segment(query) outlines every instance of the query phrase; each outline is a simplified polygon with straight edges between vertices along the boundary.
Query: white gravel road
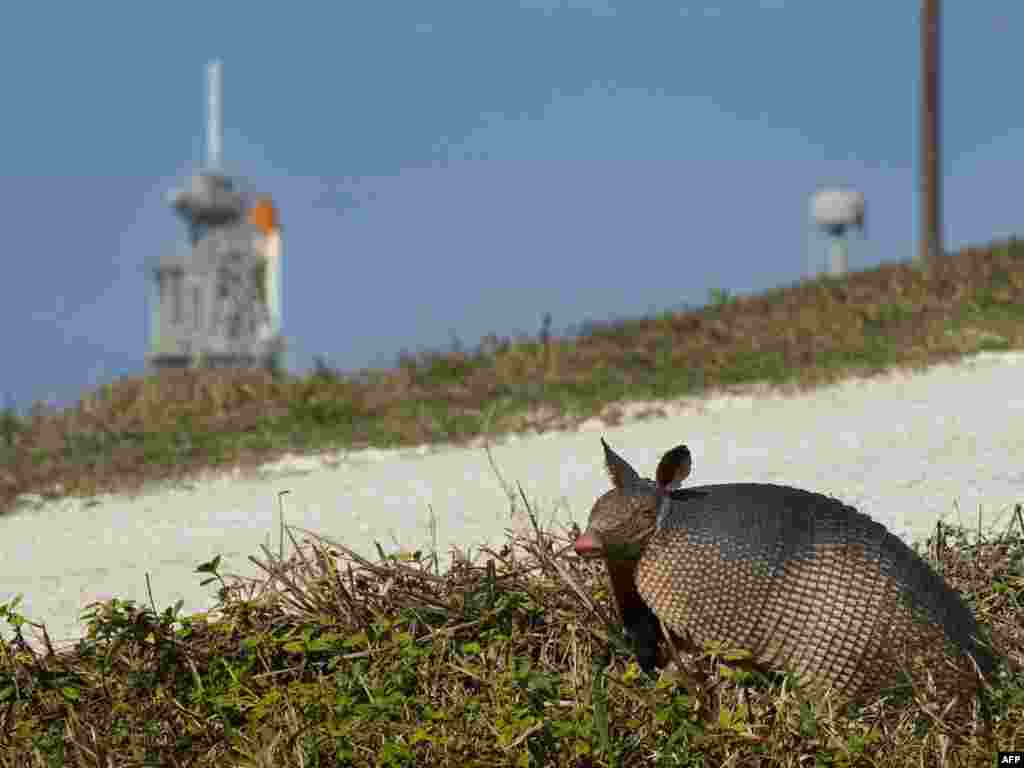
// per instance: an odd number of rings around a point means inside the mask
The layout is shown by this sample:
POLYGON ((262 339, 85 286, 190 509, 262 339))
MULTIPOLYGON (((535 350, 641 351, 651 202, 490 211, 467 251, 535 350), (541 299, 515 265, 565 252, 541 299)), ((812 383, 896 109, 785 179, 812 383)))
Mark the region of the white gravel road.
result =
MULTIPOLYGON (((952 365, 849 382, 799 395, 727 396, 671 402, 663 419, 629 419, 615 427, 592 420, 579 430, 503 439, 491 451, 506 481, 520 484, 545 521, 585 523, 593 499, 609 488, 601 463, 600 435, 643 473, 651 476, 661 451, 685 441, 695 455, 691 484, 743 481, 777 482, 829 493, 860 508, 909 541, 923 540, 939 520, 977 524, 979 508, 986 528, 1006 526, 1014 504, 1024 497, 1024 353, 984 353, 952 365)), ((87 601, 115 596, 147 603, 145 573, 150 572, 158 609, 183 598, 186 613, 211 607, 213 587, 200 588, 195 565, 222 553, 225 571, 256 577, 258 571, 246 558, 262 543, 277 542, 278 491, 286 490, 286 522, 323 533, 371 556, 375 539, 389 551, 430 545, 428 505, 436 513, 439 549, 502 543, 509 523, 507 499, 481 448, 438 447, 393 451, 365 451, 314 458, 297 457, 266 468, 261 477, 220 476, 198 481, 190 488, 157 488, 138 496, 23 504, 16 512, 0 517, 0 604, 23 592, 22 612, 35 621, 45 621, 54 640, 72 640, 82 633, 78 612, 87 601)))

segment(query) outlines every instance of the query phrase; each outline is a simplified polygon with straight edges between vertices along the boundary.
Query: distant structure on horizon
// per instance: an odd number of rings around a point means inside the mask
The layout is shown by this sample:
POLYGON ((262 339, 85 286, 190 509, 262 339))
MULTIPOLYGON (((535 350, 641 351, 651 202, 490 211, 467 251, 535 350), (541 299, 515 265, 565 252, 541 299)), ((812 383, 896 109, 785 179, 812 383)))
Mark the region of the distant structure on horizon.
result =
POLYGON ((238 188, 239 180, 221 171, 221 64, 218 60, 208 64, 208 102, 207 157, 205 167, 192 175, 186 189, 172 190, 166 199, 187 226, 187 240, 159 257, 149 274, 150 339, 147 363, 150 370, 190 367, 253 367, 278 368, 283 364, 284 342, 281 329, 281 238, 276 208, 269 197, 260 197, 251 202, 238 188))
MULTIPOLYGON (((863 236, 865 232, 865 202, 863 194, 846 188, 833 186, 819 188, 810 198, 810 215, 813 226, 828 238, 828 273, 833 276, 840 276, 846 274, 848 267, 848 246, 847 233, 852 229, 857 229, 863 236)), ((808 251, 807 277, 814 279, 822 272, 823 261, 821 251, 817 244, 809 244, 808 251)))

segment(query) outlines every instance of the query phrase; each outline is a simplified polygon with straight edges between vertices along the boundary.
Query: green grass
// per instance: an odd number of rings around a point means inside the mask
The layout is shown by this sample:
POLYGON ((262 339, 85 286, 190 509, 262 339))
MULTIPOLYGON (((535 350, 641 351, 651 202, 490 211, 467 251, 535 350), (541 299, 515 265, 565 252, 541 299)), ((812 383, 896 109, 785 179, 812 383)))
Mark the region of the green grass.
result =
MULTIPOLYGON (((282 561, 266 550, 259 561, 268 574, 262 597, 250 598, 219 571, 219 560, 199 566, 197 576, 222 586, 222 617, 182 616, 179 608, 111 602, 96 608, 91 634, 69 650, 41 654, 18 641, 0 641, 0 766, 98 765, 420 765, 599 766, 668 765, 861 766, 990 765, 995 751, 1024 745, 1024 544, 1019 533, 973 542, 956 530, 929 549, 930 562, 965 596, 1006 663, 990 693, 991 730, 978 733, 969 717, 937 711, 926 695, 848 710, 795 691, 786 676, 747 668, 730 649, 703 648, 677 674, 649 680, 634 664, 627 641, 609 619, 611 609, 601 570, 566 553, 568 538, 548 532, 514 540, 475 565, 458 558, 441 574, 439 552, 384 554, 375 562, 315 537, 282 561)), ((554 338, 549 314, 536 339, 487 339, 477 348, 402 356, 395 368, 343 375, 324 364, 302 378, 257 371, 184 371, 123 379, 85 395, 75 407, 57 411, 37 406, 27 418, 0 410, 0 512, 10 509, 20 493, 90 495, 191 475, 210 466, 257 465, 290 451, 457 441, 514 431, 564 428, 613 411, 625 400, 698 396, 762 382, 800 389, 898 367, 921 367, 983 350, 1024 349, 1024 245, 1011 241, 946 256, 924 271, 902 264, 787 286, 752 297, 716 290, 705 308, 597 325, 574 338, 554 338)), ((0 619, 20 632, 29 627, 16 602, 0 606, 0 619)))
MULTIPOLYGON (((0 641, 0 766, 109 765, 282 766, 673 766, 678 765, 849 766, 990 765, 994 752, 1024 739, 1024 675, 1004 663, 988 696, 988 731, 969 708, 944 712, 925 690, 911 691, 866 707, 806 693, 787 675, 749 667, 744 652, 711 645, 693 651, 692 660, 655 678, 641 672, 632 657, 630 643, 608 618, 614 615, 600 565, 569 556, 566 536, 536 530, 533 536, 511 536, 507 547, 474 562, 460 557, 445 574, 438 574, 438 553, 393 553, 371 562, 339 544, 312 536, 300 545, 286 528, 293 551, 283 560, 265 548, 257 561, 268 575, 256 598, 220 570, 220 558, 197 566, 197 578, 220 587, 220 617, 181 614, 181 604, 162 607, 112 600, 88 609, 89 634, 71 648, 43 654, 20 642, 27 625, 15 602, 0 606, 0 619, 16 629, 14 642, 0 641)), ((929 549, 931 562, 973 605, 984 631, 1003 656, 1019 664, 1024 648, 1019 619, 1024 603, 1024 543, 1018 531, 974 542, 960 529, 947 529, 929 549)))
POLYGON ((401 355, 396 368, 342 375, 320 360, 314 373, 299 377, 255 371, 181 371, 124 379, 85 395, 77 406, 56 412, 38 405, 27 419, 8 409, 0 412, 0 510, 9 509, 18 493, 50 493, 59 482, 65 493, 89 495, 187 475, 211 464, 258 464, 291 451, 315 451, 343 447, 389 447, 446 441, 462 442, 487 433, 570 427, 629 399, 672 399, 762 382, 793 387, 810 387, 901 366, 920 367, 974 352, 1024 348, 1024 245, 1011 241, 943 257, 925 271, 906 264, 891 264, 837 278, 807 281, 746 297, 715 289, 707 307, 594 325, 575 338, 554 338, 549 314, 536 339, 501 340, 492 335, 471 351, 454 338, 451 351, 401 355))

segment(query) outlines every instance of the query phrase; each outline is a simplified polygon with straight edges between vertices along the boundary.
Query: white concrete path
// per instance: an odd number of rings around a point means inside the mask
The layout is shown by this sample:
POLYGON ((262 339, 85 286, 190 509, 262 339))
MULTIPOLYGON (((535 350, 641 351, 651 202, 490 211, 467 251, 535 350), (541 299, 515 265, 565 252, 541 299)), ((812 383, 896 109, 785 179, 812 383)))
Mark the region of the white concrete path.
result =
MULTIPOLYGON (((520 483, 545 520, 585 523, 591 504, 609 486, 601 465, 600 435, 644 474, 651 476, 661 451, 685 441, 695 455, 691 484, 750 481, 791 484, 843 498, 909 540, 925 538, 939 519, 976 523, 980 507, 986 526, 1007 523, 1014 502, 1024 502, 1024 353, 984 354, 953 365, 938 366, 923 372, 852 381, 797 396, 721 397, 672 403, 666 418, 627 421, 615 428, 591 421, 578 431, 505 439, 491 448, 505 480, 520 483)), ((150 572, 158 609, 184 598, 186 612, 209 608, 214 589, 200 587, 195 565, 222 553, 225 571, 256 576, 258 569, 246 560, 264 542, 277 542, 278 491, 289 490, 284 509, 289 523, 323 533, 371 556, 375 539, 386 549, 430 547, 428 505, 437 516, 439 549, 503 543, 509 505, 482 448, 441 447, 292 459, 267 468, 263 477, 214 477, 197 482, 193 489, 158 488, 137 497, 105 497, 27 505, 0 519, 0 603, 24 592, 23 613, 46 623, 54 640, 81 636, 78 612, 87 601, 113 596, 147 602, 145 572, 150 572)))

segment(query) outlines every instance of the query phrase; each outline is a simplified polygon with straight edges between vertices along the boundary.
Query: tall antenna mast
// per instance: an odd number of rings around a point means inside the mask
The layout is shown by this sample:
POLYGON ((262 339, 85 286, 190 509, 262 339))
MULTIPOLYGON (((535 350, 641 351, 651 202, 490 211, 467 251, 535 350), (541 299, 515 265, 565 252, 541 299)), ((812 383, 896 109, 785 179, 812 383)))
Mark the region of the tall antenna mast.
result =
POLYGON ((221 152, 221 63, 218 59, 208 63, 207 73, 208 85, 208 115, 207 138, 207 165, 210 171, 220 171, 221 152))

